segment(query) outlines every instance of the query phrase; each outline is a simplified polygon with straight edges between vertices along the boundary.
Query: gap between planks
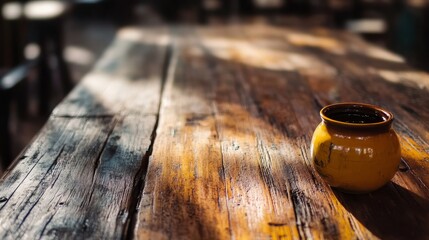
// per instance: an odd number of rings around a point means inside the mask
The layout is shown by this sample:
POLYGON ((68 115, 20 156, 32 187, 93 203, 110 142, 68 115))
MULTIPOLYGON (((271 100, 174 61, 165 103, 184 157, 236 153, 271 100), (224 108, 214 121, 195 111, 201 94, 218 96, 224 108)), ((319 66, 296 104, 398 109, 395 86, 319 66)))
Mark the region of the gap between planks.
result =
MULTIPOLYGON (((152 132, 150 141, 151 141, 150 145, 141 162, 142 164, 134 179, 138 182, 133 182, 133 188, 131 194, 131 204, 128 210, 130 214, 127 221, 129 222, 128 226, 124 228, 124 239, 134 239, 136 226, 138 222, 138 211, 141 199, 142 194, 145 186, 145 177, 147 172, 150 159, 153 151, 153 147, 155 142, 160 116, 160 111, 162 104, 164 91, 167 79, 174 77, 174 71, 176 65, 174 59, 174 53, 172 43, 175 40, 171 40, 167 46, 166 55, 165 60, 163 64, 161 82, 160 98, 157 110, 158 114, 156 114, 156 121, 152 132)), ((172 33, 169 37, 173 38, 172 33)))

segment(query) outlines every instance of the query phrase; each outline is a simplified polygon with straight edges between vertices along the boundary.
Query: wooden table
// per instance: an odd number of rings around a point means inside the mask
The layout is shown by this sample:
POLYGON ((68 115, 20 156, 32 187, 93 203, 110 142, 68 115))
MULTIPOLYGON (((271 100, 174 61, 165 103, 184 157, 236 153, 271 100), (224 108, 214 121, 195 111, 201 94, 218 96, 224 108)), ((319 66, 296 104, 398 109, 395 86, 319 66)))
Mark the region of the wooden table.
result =
POLYGON ((409 67, 398 56, 366 43, 354 35, 322 29, 300 29, 263 26, 231 26, 206 28, 186 27, 143 28, 131 27, 122 29, 97 65, 53 112, 49 120, 33 142, 26 148, 1 180, 0 191, 0 239, 87 239, 281 239, 373 239, 429 239, 429 75, 409 67), (328 187, 314 171, 310 163, 309 145, 313 130, 320 121, 319 111, 323 105, 341 101, 358 101, 376 104, 391 110, 396 116, 394 127, 401 136, 403 163, 392 181, 375 193, 360 195, 344 194, 328 187))

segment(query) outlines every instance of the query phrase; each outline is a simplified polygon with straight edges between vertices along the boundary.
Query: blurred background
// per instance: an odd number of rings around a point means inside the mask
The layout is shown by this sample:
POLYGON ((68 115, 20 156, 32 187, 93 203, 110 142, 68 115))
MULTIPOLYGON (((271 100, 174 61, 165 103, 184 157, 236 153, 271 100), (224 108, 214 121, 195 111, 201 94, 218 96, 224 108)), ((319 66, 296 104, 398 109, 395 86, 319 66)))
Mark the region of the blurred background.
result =
POLYGON ((326 27, 350 31, 360 35, 367 40, 402 55, 412 66, 427 71, 429 67, 428 55, 429 31, 429 14, 428 1, 424 0, 185 0, 179 1, 157 0, 70 0, 66 1, 44 0, 39 1, 21 0, 0 0, 0 174, 29 142, 44 124, 51 111, 93 65, 112 40, 117 29, 127 24, 150 25, 173 24, 197 24, 206 25, 246 23, 263 23, 277 26, 326 27))

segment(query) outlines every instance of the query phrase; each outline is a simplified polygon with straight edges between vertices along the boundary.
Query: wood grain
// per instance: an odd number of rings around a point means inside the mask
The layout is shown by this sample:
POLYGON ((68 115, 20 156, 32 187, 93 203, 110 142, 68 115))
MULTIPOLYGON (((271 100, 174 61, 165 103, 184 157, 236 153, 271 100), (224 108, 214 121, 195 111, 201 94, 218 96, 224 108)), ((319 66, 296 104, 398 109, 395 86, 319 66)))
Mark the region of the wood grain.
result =
POLYGON ((119 31, 115 39, 95 67, 66 98, 63 102, 56 107, 53 112, 53 116, 69 116, 73 117, 86 116, 140 115, 150 114, 157 115, 158 111, 163 78, 163 72, 164 68, 167 63, 168 45, 168 32, 165 28, 143 29, 129 27, 119 31))
POLYGON ((0 238, 5 239, 121 239, 129 234, 130 225, 134 224, 135 210, 142 185, 142 180, 152 148, 153 132, 157 123, 162 84, 168 49, 167 43, 150 41, 151 34, 157 37, 165 38, 165 31, 161 29, 153 30, 148 29, 144 34, 135 29, 126 29, 128 35, 123 36, 124 30, 120 32, 97 66, 55 110, 47 123, 29 147, 22 153, 8 173, 2 178, 0 186, 0 238))
POLYGON ((122 29, 95 68, 56 109, 46 125, 35 140, 22 154, 0 183, 0 239, 64 238, 121 239, 429 239, 429 105, 429 75, 411 68, 403 62, 402 58, 350 34, 326 29, 281 28, 256 25, 240 26, 151 28, 141 29, 133 27, 122 29), (324 105, 344 101, 357 101, 375 104, 394 112, 395 128, 401 138, 403 160, 400 169, 390 183, 374 193, 360 195, 345 194, 327 186, 311 167, 309 151, 312 132, 320 121, 319 111, 324 105))
MULTIPOLYGON (((205 220, 224 218, 225 207, 209 213, 185 207, 189 202, 198 204, 198 209, 214 205, 220 198, 218 194, 214 199, 189 196, 189 192, 204 192, 197 183, 202 176, 191 174, 190 166, 200 165, 207 154, 207 143, 191 132, 200 131, 201 125, 182 125, 187 115, 205 109, 197 122, 216 126, 217 139, 210 138, 210 146, 216 146, 220 142, 223 175, 209 185, 224 186, 229 232, 219 230, 210 238, 224 239, 227 232, 231 238, 344 239, 367 239, 378 238, 401 239, 410 237, 421 239, 428 235, 426 226, 428 221, 427 192, 424 181, 428 168, 416 158, 425 159, 425 143, 419 135, 420 131, 427 132, 419 118, 411 120, 415 132, 400 120, 395 127, 404 138, 403 149, 406 167, 417 166, 415 170, 406 169, 396 175, 393 181, 379 191, 363 196, 347 195, 332 189, 322 182, 309 164, 309 144, 312 132, 319 121, 318 111, 323 105, 340 101, 359 101, 377 104, 396 112, 399 108, 393 104, 396 96, 409 101, 416 98, 403 93, 401 88, 391 87, 391 81, 386 81, 372 71, 364 68, 363 58, 375 57, 371 63, 380 61, 376 57, 383 57, 392 60, 391 67, 408 69, 397 56, 345 34, 319 30, 307 31, 296 29, 283 30, 265 27, 241 27, 199 29, 190 41, 185 39, 184 44, 176 46, 177 56, 176 72, 186 72, 190 74, 176 74, 169 80, 171 89, 162 98, 168 102, 168 113, 162 111, 161 119, 165 116, 157 131, 161 133, 155 141, 153 159, 150 163, 136 233, 138 237, 185 238, 191 236, 205 239, 210 229, 219 229, 219 223, 205 220), (175 122, 174 135, 167 136, 175 122), (177 200, 175 196, 183 196, 188 201, 177 200), (199 83, 194 80, 193 74, 199 74, 199 83), (171 173, 171 163, 179 161, 171 173), (179 150, 168 146, 180 146, 186 145, 179 150), (359 48, 365 51, 357 58, 359 48), (343 43, 344 39, 348 39, 350 46, 343 43), (214 118, 206 121, 211 112, 214 118), (179 134, 180 140, 176 140, 176 130, 179 134), (195 158, 187 158, 191 153, 195 158), (175 225, 176 221, 184 224, 175 225)), ((418 95, 424 94, 425 89, 420 87, 404 92, 418 95)), ((399 85, 405 87, 415 83, 399 81, 399 85)), ((402 107, 398 117, 405 113, 402 107)))
MULTIPOLYGON (((230 238, 229 223, 226 201, 226 194, 221 150, 214 117, 214 110, 212 105, 213 89, 212 79, 206 74, 210 67, 192 54, 201 50, 197 47, 191 47, 191 43, 178 41, 173 49, 173 55, 163 96, 160 112, 160 119, 153 151, 149 165, 142 197, 138 219, 138 227, 135 233, 138 239, 157 239, 184 238, 209 239, 214 237, 226 239, 230 238)), ((179 34, 190 34, 185 31, 179 34)))
MULTIPOLYGON (((395 129, 402 135, 402 150, 405 168, 396 175, 391 184, 379 191, 372 194, 374 197, 370 200, 363 198, 354 198, 337 192, 338 198, 347 209, 375 235, 382 238, 402 239, 410 237, 417 238, 427 238, 427 221, 429 217, 428 213, 426 180, 427 176, 427 164, 425 160, 427 155, 427 144, 424 140, 427 136, 427 129, 423 128, 426 121, 422 121, 416 116, 411 116, 402 108, 407 105, 411 110, 416 106, 414 101, 421 101, 427 98, 427 90, 409 81, 399 82, 395 84, 373 73, 374 66, 373 62, 384 63, 384 68, 393 71, 400 71, 411 68, 402 63, 398 63, 396 57, 389 61, 369 58, 363 56, 364 51, 360 56, 351 50, 343 55, 337 55, 313 48, 300 49, 307 53, 314 54, 337 69, 338 76, 325 79, 308 75, 316 102, 322 105, 337 101, 356 101, 373 103, 384 107, 394 112, 396 119, 395 129), (317 88, 320 86, 326 88, 325 92, 330 93, 327 99, 325 93, 317 88), (402 211, 395 210, 400 202, 402 211), (325 101, 321 103, 318 101, 324 97, 325 101), (409 139, 419 139, 418 143, 409 139), (320 81, 325 85, 321 86, 320 81), (414 94, 406 96, 404 94, 414 94)), ((352 46, 356 40, 362 47, 362 41, 349 37, 348 42, 352 46)), ((384 52, 376 47, 366 44, 366 48, 369 48, 375 52, 384 52)), ((425 114, 425 110, 421 108, 415 111, 416 115, 425 114)), ((422 87, 428 83, 425 77, 419 81, 422 87)), ((425 108, 422 102, 417 104, 425 108)))

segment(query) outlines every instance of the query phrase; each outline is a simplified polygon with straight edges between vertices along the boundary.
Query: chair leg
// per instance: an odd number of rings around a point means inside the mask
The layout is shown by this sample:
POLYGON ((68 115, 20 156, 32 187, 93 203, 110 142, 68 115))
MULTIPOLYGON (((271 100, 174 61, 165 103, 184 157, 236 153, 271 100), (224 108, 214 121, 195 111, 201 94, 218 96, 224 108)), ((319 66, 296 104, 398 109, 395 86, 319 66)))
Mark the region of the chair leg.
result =
POLYGON ((52 78, 49 69, 49 65, 48 48, 47 44, 48 44, 45 34, 41 33, 38 40, 38 44, 40 48, 40 54, 38 64, 38 84, 39 92, 38 90, 39 98, 39 112, 43 115, 47 115, 49 112, 49 104, 51 93, 51 82, 52 78))
POLYGON ((0 156, 1 160, 0 163, 3 168, 3 169, 7 168, 12 161, 11 152, 11 139, 9 130, 10 102, 9 94, 6 92, 0 92, 0 156))
POLYGON ((53 48, 55 56, 57 57, 58 65, 60 72, 62 86, 65 93, 66 93, 70 92, 73 87, 73 84, 71 78, 70 72, 67 64, 65 61, 63 51, 64 53, 64 33, 62 27, 62 19, 58 19, 54 24, 55 26, 55 31, 52 31, 53 48))

